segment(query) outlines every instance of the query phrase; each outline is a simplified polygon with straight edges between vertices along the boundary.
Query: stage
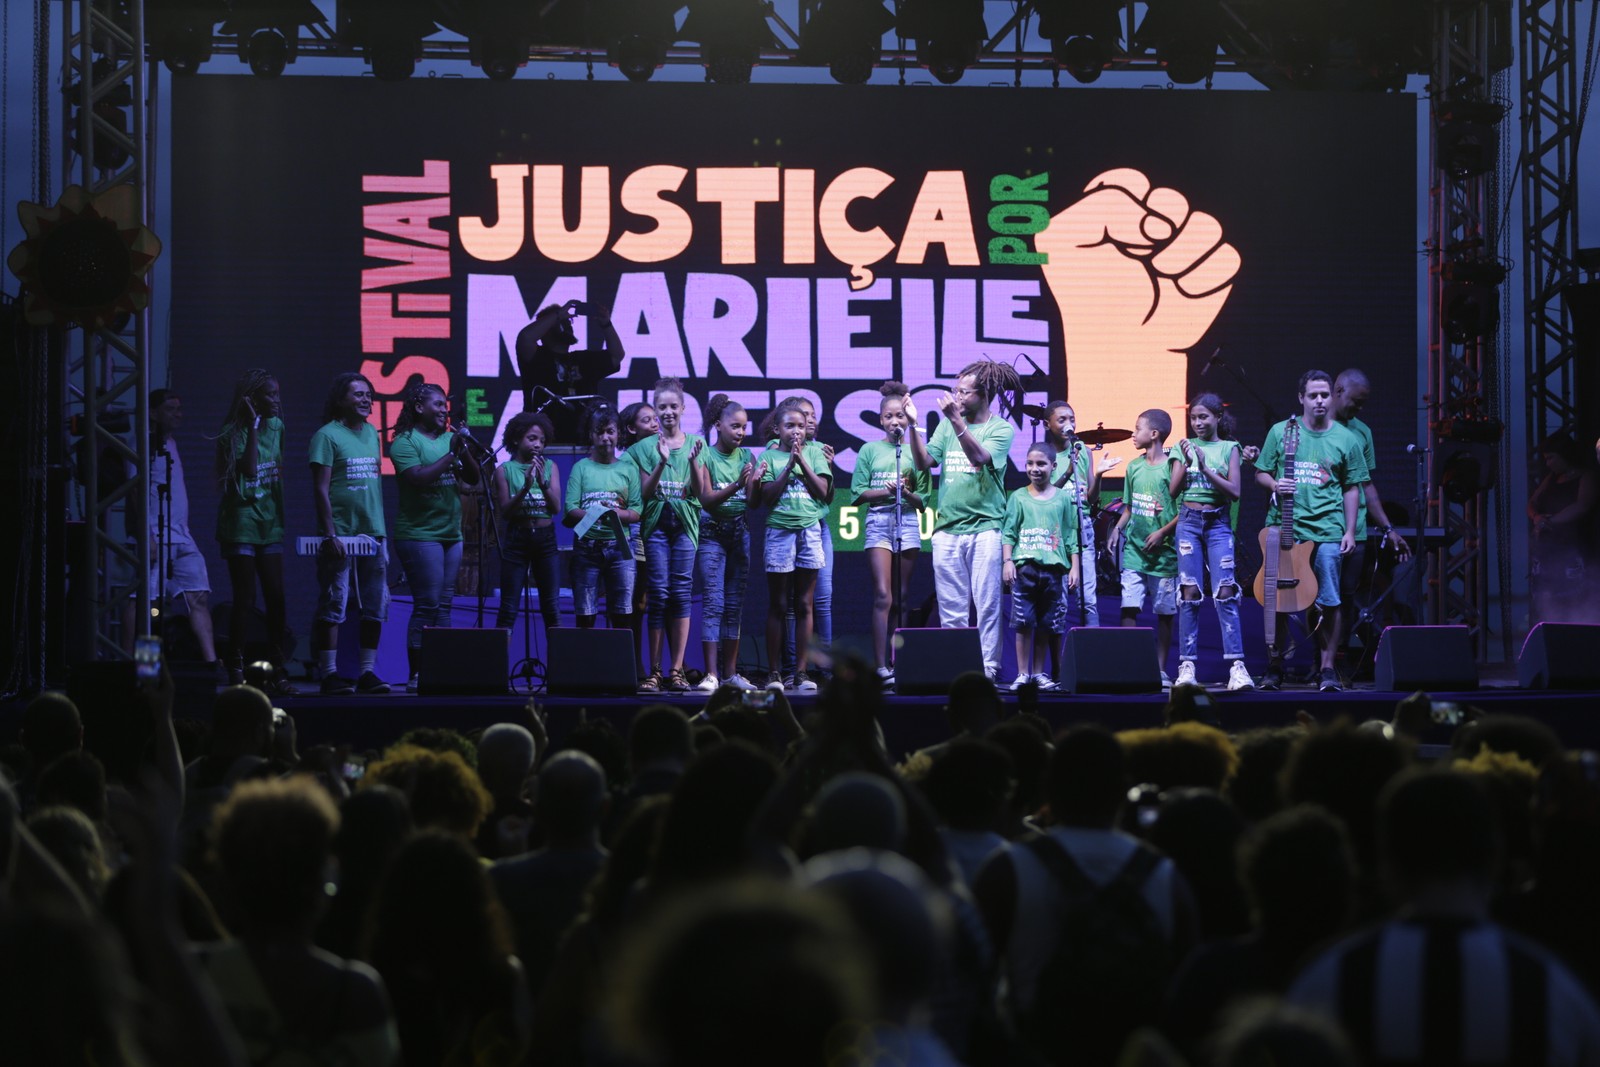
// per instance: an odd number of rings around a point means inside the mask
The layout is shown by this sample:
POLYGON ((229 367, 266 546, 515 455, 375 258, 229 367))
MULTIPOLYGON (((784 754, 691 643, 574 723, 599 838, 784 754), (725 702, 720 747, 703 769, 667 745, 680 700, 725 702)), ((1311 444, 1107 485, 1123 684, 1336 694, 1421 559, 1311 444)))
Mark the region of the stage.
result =
MULTIPOLYGON (((503 721, 523 721, 528 694, 503 696, 420 696, 397 693, 386 696, 304 697, 279 702, 295 719, 301 748, 328 742, 375 750, 416 727, 449 727, 466 733, 503 721)), ((1276 692, 1249 691, 1234 693, 1212 691, 1220 723, 1229 732, 1294 724, 1301 709, 1325 724, 1346 716, 1356 721, 1392 717, 1396 702, 1407 694, 1362 688, 1325 694, 1308 687, 1288 687, 1276 692)), ((1488 684, 1474 691, 1434 693, 1435 700, 1475 706, 1491 714, 1525 714, 1551 726, 1569 747, 1600 747, 1600 693, 1593 691, 1528 691, 1507 684, 1488 684)), ((1036 709, 1057 730, 1076 723, 1096 722, 1114 730, 1161 726, 1165 695, 1040 694, 1036 709)), ((641 694, 636 697, 580 697, 533 695, 545 716, 553 745, 583 719, 605 719, 624 734, 636 710, 651 703, 674 705, 692 716, 704 705, 706 693, 641 694)), ((891 756, 898 760, 910 752, 948 738, 942 697, 889 696, 881 723, 891 756)), ((1428 746, 1448 744, 1452 728, 1438 724, 1423 740, 1428 746)), ((790 696, 797 715, 803 723, 817 696, 790 696)), ((1003 692, 1006 715, 1015 714, 1020 706, 1014 694, 1003 692)))

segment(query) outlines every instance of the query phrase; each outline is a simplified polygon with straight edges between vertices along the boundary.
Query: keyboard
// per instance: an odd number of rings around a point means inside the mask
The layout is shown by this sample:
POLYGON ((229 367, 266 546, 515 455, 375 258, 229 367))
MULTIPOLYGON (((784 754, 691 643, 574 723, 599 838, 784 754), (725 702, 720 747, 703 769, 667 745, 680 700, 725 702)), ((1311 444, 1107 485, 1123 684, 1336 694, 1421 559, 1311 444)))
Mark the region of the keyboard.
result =
MULTIPOLYGON (((344 545, 347 554, 357 556, 375 556, 379 554, 380 547, 379 542, 366 535, 340 536, 336 539, 344 545)), ((318 555, 324 538, 318 536, 302 536, 297 539, 297 554, 302 557, 318 555)))

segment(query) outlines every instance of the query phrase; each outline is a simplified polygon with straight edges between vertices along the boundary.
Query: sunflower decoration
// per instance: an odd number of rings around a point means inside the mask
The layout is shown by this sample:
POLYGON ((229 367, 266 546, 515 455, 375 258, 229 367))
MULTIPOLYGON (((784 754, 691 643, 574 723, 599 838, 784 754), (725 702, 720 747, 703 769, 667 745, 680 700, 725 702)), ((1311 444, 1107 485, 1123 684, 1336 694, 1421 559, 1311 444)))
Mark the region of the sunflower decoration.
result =
POLYGON ((134 186, 118 184, 91 198, 83 188, 75 184, 65 188, 54 207, 23 201, 17 209, 26 237, 8 255, 8 267, 21 282, 25 320, 35 325, 74 324, 92 329, 101 328, 149 305, 150 289, 144 278, 163 248, 158 237, 138 220, 138 205, 134 186))

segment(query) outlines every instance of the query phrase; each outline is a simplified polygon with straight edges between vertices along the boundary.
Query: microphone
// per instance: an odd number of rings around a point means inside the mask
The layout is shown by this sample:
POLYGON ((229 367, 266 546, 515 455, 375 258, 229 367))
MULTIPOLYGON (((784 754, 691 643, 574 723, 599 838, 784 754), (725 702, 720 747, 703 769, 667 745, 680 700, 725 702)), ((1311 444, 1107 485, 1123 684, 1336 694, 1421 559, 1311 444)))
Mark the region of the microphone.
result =
POLYGON ((489 449, 476 440, 468 429, 464 424, 457 424, 453 432, 462 438, 469 444, 477 449, 482 454, 491 454, 489 449))
POLYGON ((898 426, 890 430, 893 441, 898 445, 901 441, 904 433, 904 428, 898 426))
POLYGON ((1409 454, 1417 455, 1429 453, 1431 450, 1423 446, 1416 443, 1406 444, 1405 451, 1409 454))
POLYGON ((1200 372, 1200 376, 1205 376, 1211 370, 1213 366, 1224 362, 1220 356, 1221 350, 1219 346, 1212 354, 1203 366, 1200 372))
POLYGON ((1048 374, 1027 352, 1023 351, 1017 354, 1026 361, 1039 376, 1049 378, 1048 374))

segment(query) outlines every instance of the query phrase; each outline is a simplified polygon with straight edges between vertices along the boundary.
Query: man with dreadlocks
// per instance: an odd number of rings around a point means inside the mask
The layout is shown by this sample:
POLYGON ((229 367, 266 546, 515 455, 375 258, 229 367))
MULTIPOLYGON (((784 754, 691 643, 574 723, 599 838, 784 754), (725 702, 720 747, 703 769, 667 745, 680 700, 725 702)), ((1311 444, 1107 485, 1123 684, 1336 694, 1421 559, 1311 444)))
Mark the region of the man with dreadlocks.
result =
POLYGON ((929 442, 924 443, 917 431, 915 410, 908 396, 906 405, 911 424, 910 443, 914 463, 920 471, 941 467, 935 529, 932 540, 936 592, 942 628, 968 627, 975 609, 986 673, 994 680, 999 678, 1002 635, 1002 554, 1000 529, 1006 508, 1005 474, 1015 426, 991 410, 996 397, 1004 397, 1007 411, 1015 408, 1021 384, 1013 368, 986 359, 962 368, 953 393, 940 396, 939 404, 944 416, 929 442))

